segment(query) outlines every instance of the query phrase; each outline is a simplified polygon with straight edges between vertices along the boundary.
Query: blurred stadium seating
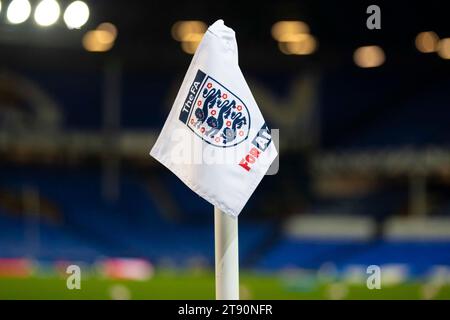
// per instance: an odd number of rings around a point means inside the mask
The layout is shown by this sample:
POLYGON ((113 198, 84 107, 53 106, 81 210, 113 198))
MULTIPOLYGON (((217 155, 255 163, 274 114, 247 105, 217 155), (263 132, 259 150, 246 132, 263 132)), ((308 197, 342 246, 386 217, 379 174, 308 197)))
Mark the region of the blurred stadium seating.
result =
MULTIPOLYGON (((27 246, 27 226, 30 222, 26 216, 16 216, 5 210, 1 217, 2 229, 9 231, 2 234, 2 257, 30 256, 36 259, 51 260, 66 259, 70 260, 93 261, 100 256, 120 256, 143 257, 155 262, 171 260, 174 265, 186 265, 191 257, 203 259, 209 266, 213 261, 213 240, 212 219, 206 214, 209 208, 197 196, 193 196, 189 190, 171 177, 166 179, 168 183, 165 192, 170 192, 175 199, 193 211, 183 209, 183 213, 193 215, 195 223, 179 223, 164 217, 158 207, 158 199, 147 190, 146 180, 123 174, 120 187, 123 191, 115 204, 109 204, 102 199, 100 184, 101 177, 99 173, 91 170, 72 170, 68 172, 63 169, 45 169, 15 170, 10 168, 7 173, 2 174, 2 187, 20 199, 22 192, 21 186, 32 186, 38 190, 41 201, 48 202, 56 210, 58 217, 57 222, 51 221, 43 211, 40 217, 38 238, 33 240, 40 242, 36 252, 30 252, 27 246), (203 221, 199 224, 195 214, 203 214, 203 221)), ((240 239, 242 257, 246 258, 270 231, 266 223, 243 223, 241 229, 243 234, 240 239)))

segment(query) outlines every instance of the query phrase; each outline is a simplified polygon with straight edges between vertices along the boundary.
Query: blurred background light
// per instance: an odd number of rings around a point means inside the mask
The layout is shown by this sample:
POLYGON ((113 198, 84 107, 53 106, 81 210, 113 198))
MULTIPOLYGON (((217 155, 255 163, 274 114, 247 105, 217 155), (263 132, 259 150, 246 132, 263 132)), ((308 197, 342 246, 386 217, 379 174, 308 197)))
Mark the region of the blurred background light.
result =
POLYGON ((278 41, 282 41, 281 38, 286 36, 306 33, 306 34, 310 32, 309 26, 304 22, 300 21, 280 21, 275 23, 272 27, 271 32, 274 39, 278 41))
POLYGON ((436 52, 439 40, 439 38, 436 33, 431 31, 426 31, 428 32, 422 32, 417 35, 415 41, 416 48, 421 52, 423 53, 427 53, 436 52))
POLYGON ((309 26, 305 22, 299 21, 279 21, 272 26, 271 32, 274 39, 278 41, 278 46, 281 52, 287 55, 307 55, 312 53, 316 50, 317 46, 317 41, 314 36, 311 35, 309 26))
POLYGON ((1 0, 0 3, 0 12, 1 14, 2 5, 1 0))
POLYGON ((199 33, 192 33, 194 34, 189 34, 185 39, 185 41, 181 42, 181 46, 184 52, 188 53, 189 54, 194 54, 198 47, 203 37, 203 34, 199 33))
POLYGON ((58 19, 60 15, 60 6, 56 0, 42 0, 37 6, 35 10, 34 17, 37 24, 41 26, 49 26, 55 23, 58 19))
POLYGON ((64 13, 64 20, 66 24, 69 29, 78 29, 82 27, 89 19, 90 11, 88 5, 82 1, 74 1, 67 7, 64 13))
POLYGON ((362 68, 371 68, 381 66, 385 60, 385 56, 384 52, 382 48, 378 46, 364 46, 355 50, 353 57, 356 65, 362 68))
POLYGON ((104 52, 110 50, 113 46, 117 36, 117 30, 116 26, 109 22, 105 22, 100 24, 95 30, 88 31, 84 36, 82 40, 83 46, 87 51, 94 52, 104 52))
POLYGON ((107 31, 99 30, 92 30, 85 33, 82 40, 83 47, 88 51, 93 52, 103 52, 107 51, 111 49, 114 43, 115 42, 107 40, 110 39, 110 35, 107 31))
POLYGON ((445 38, 441 40, 440 39, 438 46, 438 54, 441 58, 446 59, 450 59, 450 38, 445 38))
POLYGON ((105 22, 98 25, 97 30, 99 30, 107 32, 109 34, 108 37, 112 40, 110 41, 115 41, 118 32, 116 26, 113 24, 109 22, 105 22))
POLYGON ((192 20, 194 21, 179 21, 174 24, 171 29, 171 33, 173 38, 177 41, 181 41, 179 42, 185 41, 193 34, 203 34, 205 33, 207 29, 207 25, 202 21, 198 21, 192 20))
POLYGON ((28 0, 13 0, 9 5, 7 11, 7 18, 9 22, 13 24, 17 24, 21 23, 25 21, 29 18, 31 11, 31 6, 28 0))
POLYGON ((317 45, 317 41, 312 35, 306 34, 299 34, 295 35, 288 36, 283 38, 287 41, 279 41, 279 48, 284 54, 291 55, 307 55, 313 53, 316 49, 317 45))
POLYGON ((181 42, 181 47, 183 51, 189 54, 194 54, 203 36, 207 29, 207 25, 202 21, 191 20, 193 21, 179 21, 174 24, 171 29, 171 33, 173 38, 177 41, 181 42))

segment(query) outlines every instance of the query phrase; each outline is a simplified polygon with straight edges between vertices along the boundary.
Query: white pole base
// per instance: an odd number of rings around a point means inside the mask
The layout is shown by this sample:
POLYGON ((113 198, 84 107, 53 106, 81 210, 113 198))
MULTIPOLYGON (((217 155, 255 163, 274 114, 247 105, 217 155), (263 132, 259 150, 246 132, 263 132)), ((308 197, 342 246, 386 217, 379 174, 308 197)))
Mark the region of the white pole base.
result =
POLYGON ((216 207, 215 208, 215 254, 216 300, 239 300, 239 265, 238 242, 238 218, 226 214, 216 207))

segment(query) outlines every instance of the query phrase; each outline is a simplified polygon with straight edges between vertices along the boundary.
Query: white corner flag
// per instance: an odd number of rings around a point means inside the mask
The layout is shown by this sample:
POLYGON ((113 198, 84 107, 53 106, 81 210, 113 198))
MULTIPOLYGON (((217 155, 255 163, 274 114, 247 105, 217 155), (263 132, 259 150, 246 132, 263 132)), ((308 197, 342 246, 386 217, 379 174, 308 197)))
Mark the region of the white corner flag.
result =
POLYGON ((227 214, 237 217, 277 155, 270 132, 245 80, 238 64, 238 52, 234 31, 224 25, 223 20, 218 20, 208 28, 193 58, 166 122, 150 154, 174 173, 189 187, 200 196, 227 214))
POLYGON ((270 132, 245 80, 238 64, 238 52, 234 31, 224 25, 223 20, 219 20, 209 27, 195 53, 165 124, 150 154, 174 173, 190 188, 203 198, 215 206, 216 299, 239 299, 237 217, 245 205, 277 155, 270 132))

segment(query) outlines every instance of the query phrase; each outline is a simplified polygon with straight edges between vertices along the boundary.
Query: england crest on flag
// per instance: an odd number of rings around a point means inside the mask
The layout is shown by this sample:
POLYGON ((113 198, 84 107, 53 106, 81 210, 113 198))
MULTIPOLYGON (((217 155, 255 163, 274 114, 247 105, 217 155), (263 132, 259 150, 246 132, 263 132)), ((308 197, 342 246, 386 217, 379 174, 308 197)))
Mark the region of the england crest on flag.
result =
POLYGON ((250 115, 247 107, 243 101, 230 90, 224 86, 217 80, 206 74, 202 71, 198 70, 184 103, 179 118, 186 125, 198 136, 206 142, 214 146, 223 148, 235 146, 242 142, 248 138, 251 125, 250 115))
POLYGON ((151 155, 177 175, 184 183, 199 195, 224 212, 237 217, 276 157, 277 152, 273 142, 270 129, 265 121, 238 65, 238 53, 234 30, 224 25, 223 20, 219 20, 209 27, 195 53, 168 117, 154 146, 151 151, 151 155))

